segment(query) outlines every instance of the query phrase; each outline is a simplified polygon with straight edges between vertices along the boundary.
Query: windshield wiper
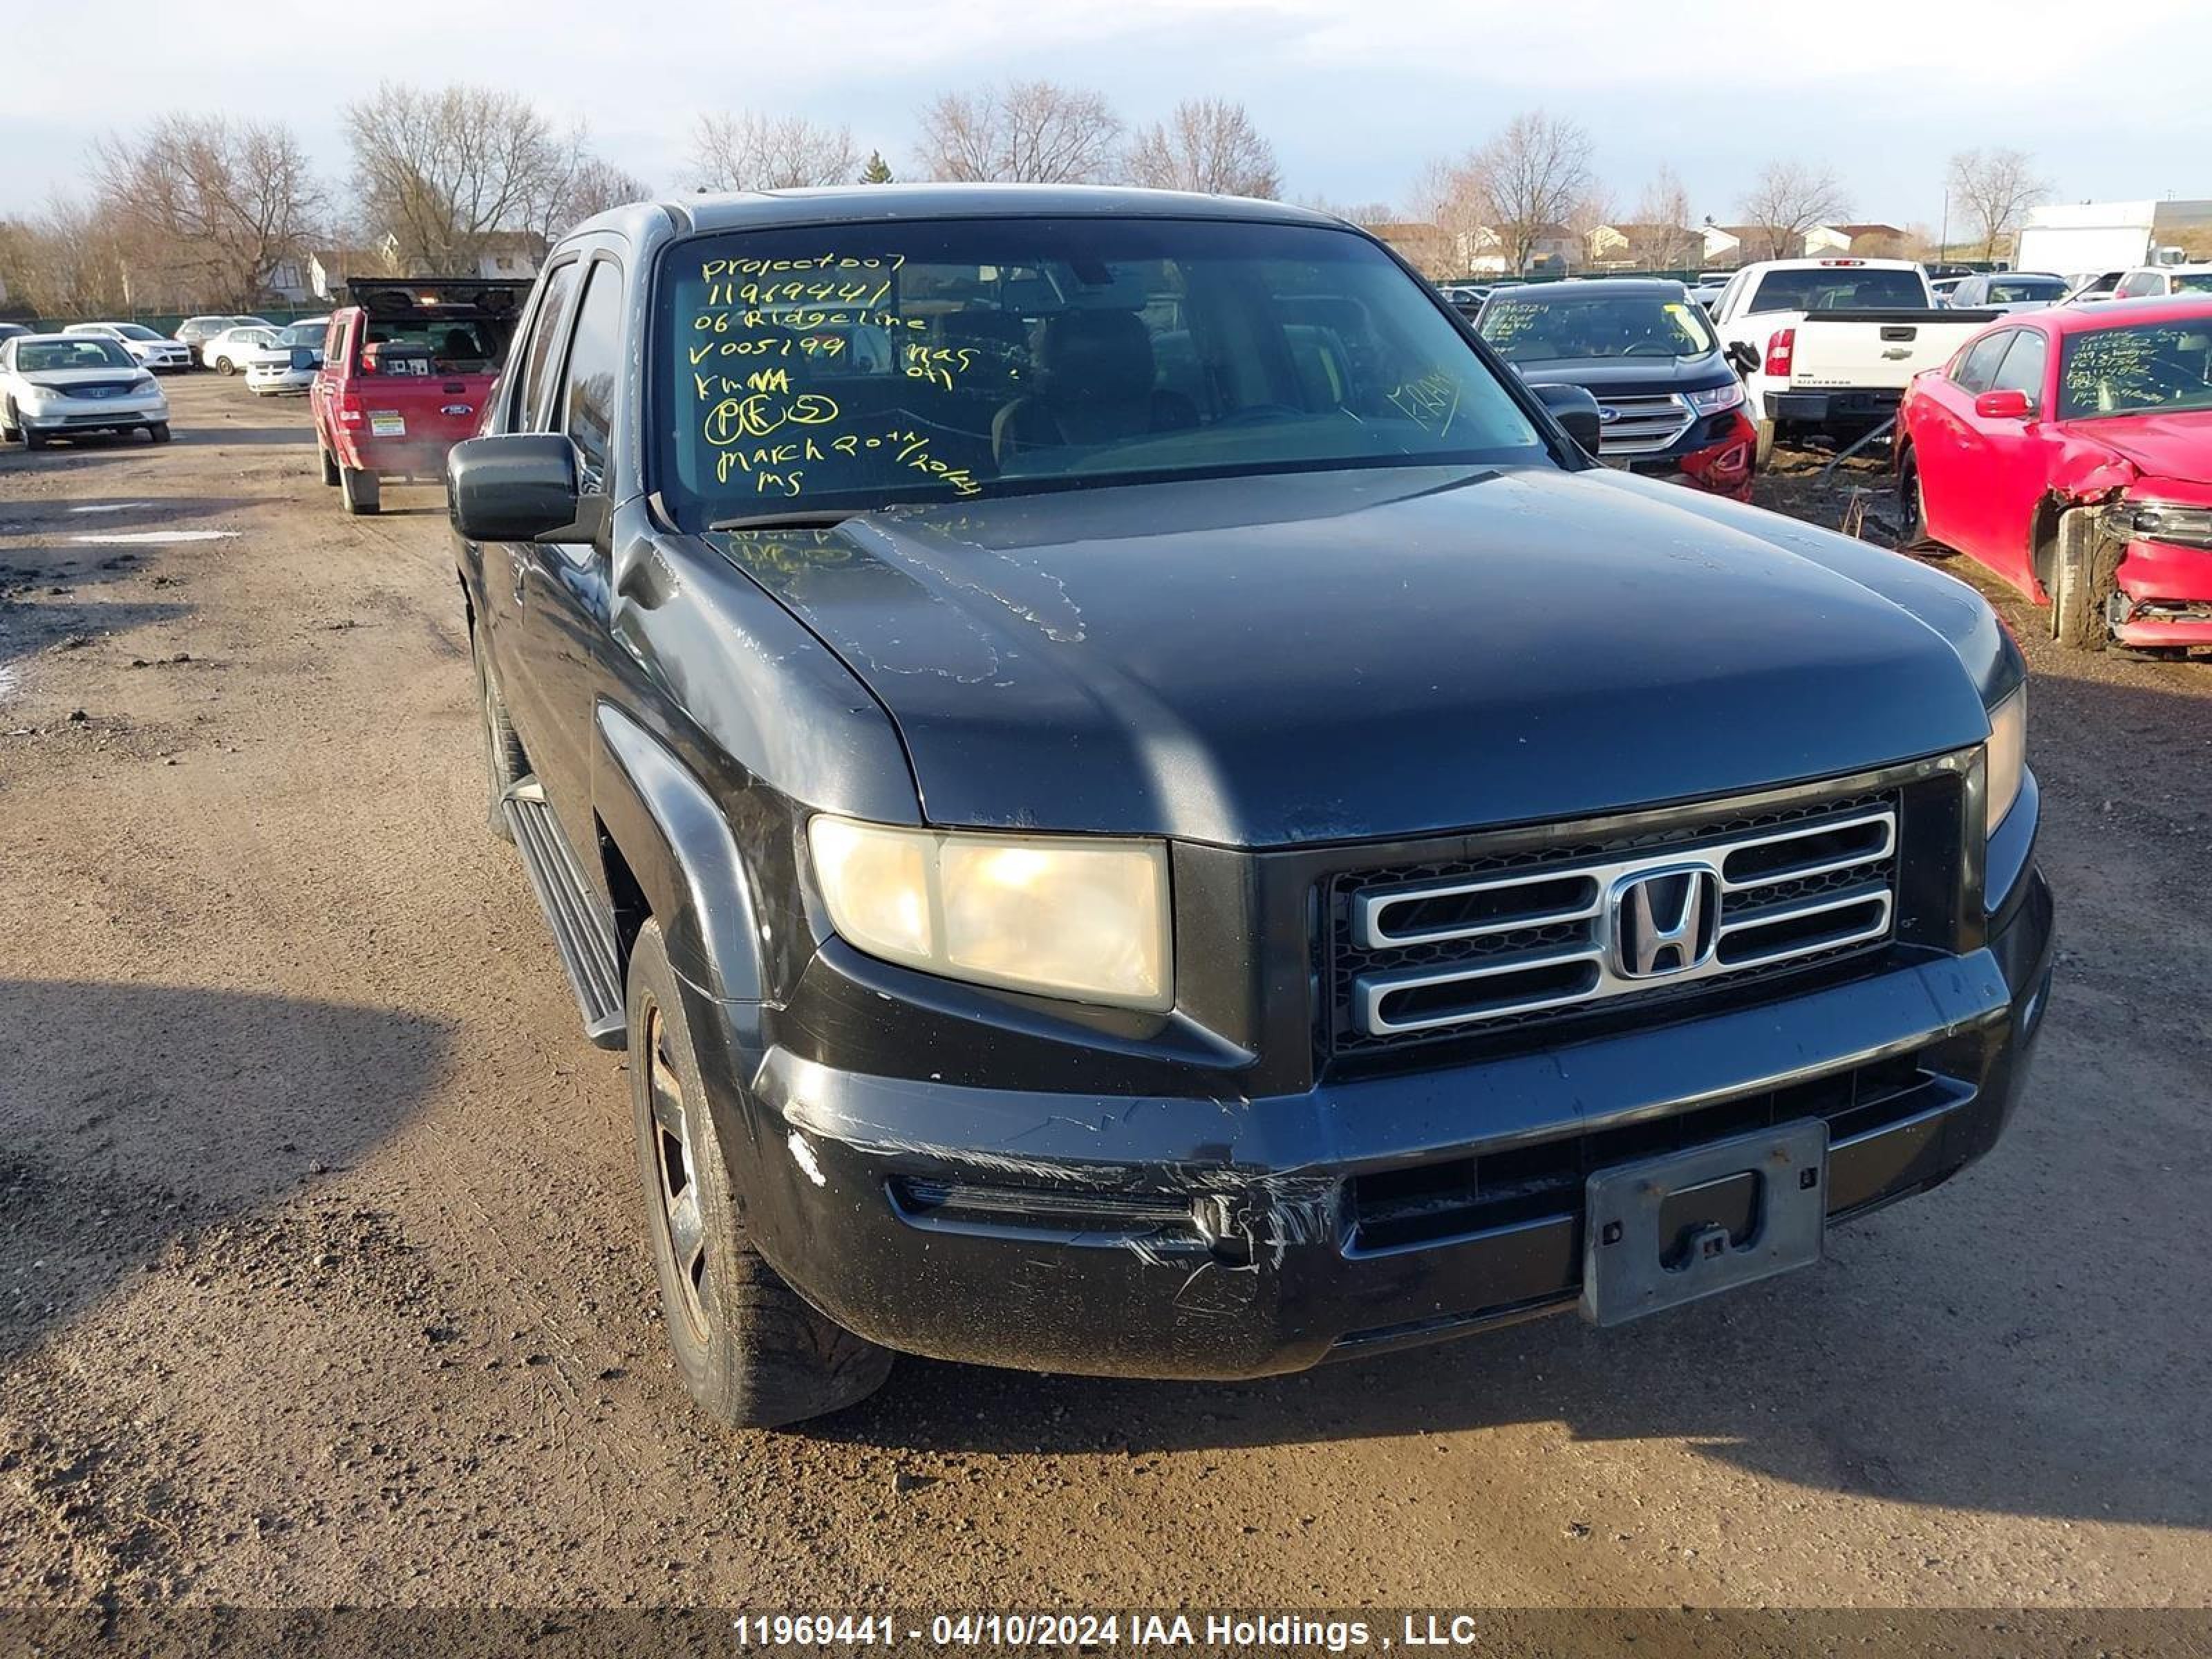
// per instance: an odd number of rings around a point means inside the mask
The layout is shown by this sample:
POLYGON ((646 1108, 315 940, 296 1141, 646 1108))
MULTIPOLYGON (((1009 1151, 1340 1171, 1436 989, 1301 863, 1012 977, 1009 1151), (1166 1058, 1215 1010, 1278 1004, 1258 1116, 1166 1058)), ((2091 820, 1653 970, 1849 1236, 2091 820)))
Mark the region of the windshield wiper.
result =
POLYGON ((729 517, 710 522, 707 527, 709 532, 831 528, 860 514, 863 508, 816 508, 765 512, 729 517))

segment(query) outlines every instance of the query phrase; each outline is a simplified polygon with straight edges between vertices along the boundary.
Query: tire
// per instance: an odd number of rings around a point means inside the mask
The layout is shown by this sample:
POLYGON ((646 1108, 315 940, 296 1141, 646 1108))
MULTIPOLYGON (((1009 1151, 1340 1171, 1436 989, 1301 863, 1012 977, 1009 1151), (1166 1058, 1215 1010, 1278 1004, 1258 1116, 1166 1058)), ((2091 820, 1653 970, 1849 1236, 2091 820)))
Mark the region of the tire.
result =
POLYGON ((471 629, 471 645, 478 685, 485 749, 489 827, 495 836, 511 842, 514 836, 501 804, 507 791, 530 773, 529 761, 493 682, 479 629, 471 629))
POLYGON ((170 442, 172 438, 171 427, 167 422, 151 423, 147 428, 150 441, 155 444, 165 444, 170 442))
POLYGON ((750 1245, 738 1200, 712 1127, 678 987, 657 922, 647 921, 633 945, 628 978, 629 1071, 638 1158, 655 1270, 677 1368, 693 1399, 715 1420, 733 1427, 775 1427, 841 1409, 872 1394, 888 1376, 892 1354, 835 1324, 802 1299, 750 1245))
POLYGON ((1762 472, 1768 469, 1776 440, 1776 429, 1774 422, 1762 420, 1756 423, 1754 470, 1762 472))
POLYGON ((380 483, 376 472, 343 467, 341 471, 340 484, 347 513, 356 515, 372 515, 380 512, 380 483))
POLYGON ((32 428, 25 427, 22 430, 22 438, 27 450, 36 451, 46 447, 49 441, 46 435, 32 428))
POLYGON ((336 487, 341 483, 341 470, 336 459, 328 449, 318 446, 322 483, 326 486, 336 487))
POLYGON ((1907 553, 1931 547, 1927 533, 1924 495, 1914 451, 1908 447, 1900 458, 1898 473, 1899 550, 1907 553))
POLYGON ((236 371, 233 361, 227 356, 218 356, 213 366, 218 374, 226 377, 233 375, 236 371))
POLYGON ((2112 641, 2106 609, 2107 598, 2116 591, 2119 548, 2099 526, 2099 509, 2077 507, 2061 515, 2051 562, 2050 628, 2053 639, 2064 647, 2083 650, 2102 650, 2112 641))

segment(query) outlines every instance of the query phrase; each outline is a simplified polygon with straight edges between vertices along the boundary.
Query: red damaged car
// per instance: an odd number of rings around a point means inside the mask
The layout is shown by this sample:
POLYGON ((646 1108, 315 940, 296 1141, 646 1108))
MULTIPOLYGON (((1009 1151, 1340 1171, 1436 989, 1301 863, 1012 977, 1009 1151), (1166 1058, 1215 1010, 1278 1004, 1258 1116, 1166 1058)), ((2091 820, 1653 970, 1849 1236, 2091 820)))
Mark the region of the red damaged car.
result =
POLYGON ((2015 314, 1973 337, 1945 368, 1916 376, 1903 398, 1893 445, 1906 546, 1935 543, 1974 556, 2051 611, 2053 636, 2084 648, 2109 643, 2174 655, 2212 644, 2212 298, 2132 301, 2015 314))

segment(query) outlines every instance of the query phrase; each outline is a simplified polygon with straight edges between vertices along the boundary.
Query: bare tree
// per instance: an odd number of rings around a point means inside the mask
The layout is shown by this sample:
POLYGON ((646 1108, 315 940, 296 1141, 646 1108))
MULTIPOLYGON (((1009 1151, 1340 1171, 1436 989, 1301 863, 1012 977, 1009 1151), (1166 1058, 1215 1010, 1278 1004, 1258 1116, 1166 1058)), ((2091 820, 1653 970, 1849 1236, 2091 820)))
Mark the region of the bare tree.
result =
POLYGON ((1297 204, 1316 212, 1325 214, 1364 228, 1400 221, 1403 216, 1392 204, 1378 201, 1344 204, 1317 197, 1301 198, 1297 204))
POLYGON ((623 204, 645 199, 653 194, 649 185, 592 153, 578 140, 568 176, 548 200, 540 229, 550 242, 588 218, 623 204))
POLYGON ((134 297, 123 242, 117 227, 94 204, 83 199, 68 200, 58 195, 44 214, 33 220, 15 220, 0 223, 0 274, 6 276, 12 301, 27 306, 45 321, 90 319, 130 311, 134 297))
POLYGON ((110 135, 95 144, 89 170, 100 212, 137 256, 136 263, 149 275, 157 270, 180 284, 187 303, 249 308, 265 300, 270 279, 279 264, 302 257, 326 203, 297 136, 278 124, 232 123, 223 118, 170 113, 158 117, 137 141, 110 135))
POLYGON ((799 188, 851 182, 862 162, 849 127, 820 125, 799 116, 776 117, 747 112, 701 117, 693 131, 692 181, 705 190, 763 190, 799 188))
POLYGON ((418 275, 453 275, 475 270, 488 238, 496 233, 541 229, 553 217, 552 206, 576 174, 580 136, 558 134, 543 113, 521 97, 488 88, 454 85, 433 93, 386 82, 374 97, 348 106, 344 119, 354 159, 356 191, 366 219, 396 237, 402 266, 418 275))
POLYGON ((1849 200, 1839 180, 1830 168, 1792 161, 1770 162, 1738 204, 1747 220, 1760 231, 1768 244, 1760 258, 1790 258, 1802 254, 1806 234, 1822 224, 1833 222, 1849 214, 1849 200))
POLYGON ((1662 163, 1643 191, 1634 218, 1638 235, 1633 239, 1630 254, 1646 269, 1665 270, 1683 269, 1697 263, 1702 250, 1701 237, 1692 226, 1688 194, 1672 167, 1662 163))
POLYGON ((1967 223, 1979 234, 1984 260, 1995 259, 1998 246, 2019 228, 2029 208, 2050 194, 2049 182, 2034 174, 2033 156, 2019 149, 2001 148, 1990 150, 1972 149, 1955 154, 1949 161, 1948 188, 1952 198, 1960 204, 1967 223))
POLYGON ((1039 80, 1017 82, 971 93, 945 94, 919 113, 921 137, 916 156, 926 175, 947 180, 1054 183, 1096 183, 1115 174, 1121 161, 1116 149, 1124 125, 1102 95, 1039 80))
POLYGON ((1279 193, 1279 177, 1273 146, 1255 127, 1242 103, 1212 97, 1180 102, 1168 119, 1139 131, 1129 155, 1127 170, 1133 182, 1151 187, 1212 194, 1273 198, 1279 193))
POLYGON ((1488 228, 1495 233, 1509 270, 1518 273, 1528 269, 1537 243, 1567 220, 1578 204, 1595 194, 1589 136, 1577 123, 1537 110, 1516 114, 1503 131, 1458 165, 1460 198, 1481 204, 1488 228))

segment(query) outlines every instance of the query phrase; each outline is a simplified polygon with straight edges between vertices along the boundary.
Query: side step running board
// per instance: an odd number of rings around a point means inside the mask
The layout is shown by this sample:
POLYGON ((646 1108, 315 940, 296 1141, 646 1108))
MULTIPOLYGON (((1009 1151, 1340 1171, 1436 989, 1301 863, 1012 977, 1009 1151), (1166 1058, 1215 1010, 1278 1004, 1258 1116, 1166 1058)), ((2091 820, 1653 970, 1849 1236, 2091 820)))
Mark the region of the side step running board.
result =
POLYGON ((548 804, 535 776, 524 778, 507 791, 501 803, 532 885, 549 923, 583 1017, 586 1036, 598 1047, 617 1050, 625 1046, 627 1022, 613 933, 548 804))

